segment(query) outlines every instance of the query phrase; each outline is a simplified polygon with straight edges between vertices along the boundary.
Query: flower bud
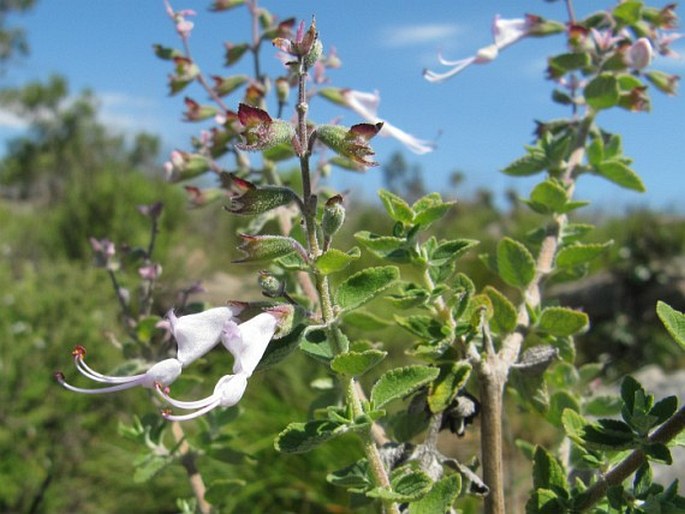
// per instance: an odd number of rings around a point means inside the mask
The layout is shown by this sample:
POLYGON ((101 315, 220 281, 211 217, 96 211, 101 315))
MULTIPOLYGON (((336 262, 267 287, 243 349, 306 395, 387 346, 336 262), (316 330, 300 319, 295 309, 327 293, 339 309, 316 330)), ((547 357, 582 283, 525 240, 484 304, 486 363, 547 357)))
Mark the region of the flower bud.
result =
POLYGON ((305 55, 304 61, 306 68, 311 68, 321 57, 323 53, 323 46, 320 40, 316 39, 312 45, 311 50, 305 55))
POLYGON ((364 123, 355 125, 348 129, 344 127, 335 125, 320 125, 315 131, 316 136, 322 143, 330 148, 340 155, 349 159, 362 166, 369 167, 379 164, 366 158, 375 154, 367 142, 373 137, 382 129, 384 123, 380 122, 375 124, 364 123))
POLYGON ((250 215, 261 214, 268 211, 289 203, 295 199, 296 195, 294 191, 286 187, 274 186, 264 186, 258 187, 253 183, 231 174, 232 185, 242 193, 231 198, 229 205, 225 207, 227 211, 235 214, 246 215, 250 215))
POLYGON ((168 180, 176 181, 190 179, 202 174, 210 169, 207 158, 199 154, 193 154, 183 151, 175 150, 171 152, 170 159, 165 165, 168 180))
POLYGON ((681 78, 677 75, 668 74, 658 70, 654 70, 645 74, 646 78, 658 89, 663 92, 670 95, 675 95, 677 91, 678 82, 681 78))
POLYGON ((273 275, 266 271, 259 271, 258 283, 264 295, 271 298, 277 298, 283 295, 284 289, 284 284, 273 275))
POLYGON ((282 143, 290 143, 295 135, 294 127, 289 123, 279 119, 273 120, 266 111, 246 104, 240 104, 238 114, 239 121, 245 129, 242 134, 242 136, 245 142, 236 146, 240 149, 245 150, 263 150, 271 148, 282 143))
POLYGON ((648 66, 651 62, 653 53, 652 46, 648 38, 644 37, 641 37, 630 46, 627 51, 626 57, 627 65, 637 70, 640 70, 648 66))
POLYGON ((289 97, 290 91, 290 85, 288 79, 285 77, 280 77, 276 79, 276 91, 278 102, 282 104, 287 102, 289 97))
POLYGON ((337 233, 344 223, 345 217, 345 209, 342 203, 344 199, 339 195, 335 195, 327 200, 324 207, 322 221, 322 228, 325 236, 330 237, 337 233))

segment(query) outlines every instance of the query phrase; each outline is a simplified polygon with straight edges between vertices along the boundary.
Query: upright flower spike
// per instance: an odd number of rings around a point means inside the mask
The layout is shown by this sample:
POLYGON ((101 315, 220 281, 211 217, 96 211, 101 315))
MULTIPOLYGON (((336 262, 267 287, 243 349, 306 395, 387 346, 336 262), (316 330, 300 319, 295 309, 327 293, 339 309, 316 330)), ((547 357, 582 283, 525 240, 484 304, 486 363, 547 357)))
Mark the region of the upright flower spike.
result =
POLYGON ((157 384, 156 388, 161 397, 171 405, 179 409, 194 411, 184 415, 175 415, 166 409, 162 413, 165 418, 172 421, 183 421, 193 419, 205 414, 218 407, 230 407, 238 403, 242 397, 247 387, 247 381, 254 371, 276 331, 278 320, 274 314, 264 312, 243 323, 239 324, 232 320, 228 321, 224 326, 221 336, 222 343, 234 357, 233 374, 225 375, 219 379, 211 395, 203 399, 195 401, 182 401, 172 398, 164 384, 157 384))
POLYGON ((383 125, 379 133, 382 137, 392 137, 396 139, 406 146, 412 152, 418 154, 424 154, 433 151, 436 147, 435 143, 428 141, 419 139, 414 136, 409 134, 379 117, 377 113, 380 102, 380 96, 378 91, 371 93, 348 89, 325 88, 319 91, 319 94, 330 101, 346 107, 350 109, 367 121, 374 124, 382 121, 383 125))
POLYGON ((155 364, 144 373, 130 376, 113 376, 105 375, 94 370, 85 363, 86 349, 80 345, 76 346, 72 352, 77 370, 86 377, 98 383, 111 384, 106 387, 95 389, 87 389, 73 386, 66 382, 63 372, 55 372, 55 378, 62 386, 71 391, 89 394, 97 394, 114 392, 139 386, 151 388, 158 384, 168 387, 181 373, 183 368, 216 346, 221 338, 224 327, 233 318, 234 310, 237 312, 240 308, 218 307, 200 313, 184 316, 177 318, 172 310, 168 315, 168 326, 177 343, 178 348, 176 358, 169 358, 155 364))
POLYGON ((492 28, 493 44, 489 45, 478 50, 474 56, 455 61, 445 60, 442 56, 438 56, 439 62, 443 65, 453 67, 448 72, 438 73, 428 70, 424 70, 423 75, 430 82, 442 82, 459 73, 472 64, 483 64, 491 62, 498 56, 500 51, 527 36, 542 36, 564 31, 564 26, 555 22, 551 22, 534 15, 526 15, 525 18, 507 19, 496 16, 493 21, 492 28))

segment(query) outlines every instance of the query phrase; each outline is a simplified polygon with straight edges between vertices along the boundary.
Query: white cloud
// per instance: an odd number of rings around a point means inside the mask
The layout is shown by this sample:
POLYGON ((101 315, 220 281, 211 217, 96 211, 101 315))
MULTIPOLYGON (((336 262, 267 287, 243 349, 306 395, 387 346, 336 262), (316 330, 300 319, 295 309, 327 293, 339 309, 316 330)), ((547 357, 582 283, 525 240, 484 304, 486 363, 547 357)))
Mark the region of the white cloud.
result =
POLYGON ((160 107, 156 99, 130 95, 124 93, 111 91, 97 93, 97 98, 101 107, 99 115, 102 122, 109 128, 116 132, 131 133, 145 131, 156 133, 161 129, 159 113, 160 107))
POLYGON ((444 45, 464 31, 459 25, 452 23, 429 23, 425 24, 406 25, 387 27, 381 30, 381 42, 384 46, 394 48, 399 48, 417 45, 430 44, 440 44, 444 45))
POLYGON ((27 128, 28 124, 26 120, 21 118, 15 114, 9 111, 0 109, 0 128, 4 129, 17 130, 23 130, 27 128))

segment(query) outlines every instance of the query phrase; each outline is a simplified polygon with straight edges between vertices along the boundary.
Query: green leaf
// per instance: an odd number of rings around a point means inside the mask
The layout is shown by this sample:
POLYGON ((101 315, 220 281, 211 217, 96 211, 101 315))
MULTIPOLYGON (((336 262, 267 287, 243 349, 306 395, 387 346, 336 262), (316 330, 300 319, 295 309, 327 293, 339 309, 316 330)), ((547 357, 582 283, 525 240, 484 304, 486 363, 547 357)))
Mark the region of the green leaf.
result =
POLYGON ((615 396, 605 395, 600 395, 594 396, 584 405, 584 412, 589 415, 599 417, 613 416, 617 414, 621 411, 621 400, 615 396))
POLYGON ((328 338, 326 327, 322 326, 308 326, 303 332, 299 341, 299 346, 302 351, 314 359, 327 363, 335 357, 335 352, 328 338))
POLYGON ((663 324, 676 343, 679 344, 682 349, 685 350, 685 314, 674 309, 664 302, 658 300, 656 310, 657 314, 663 324))
POLYGON ((434 483, 431 489, 424 497, 417 501, 409 504, 409 514, 443 514, 448 511, 459 494, 461 490, 462 484, 461 476, 457 473, 453 473, 444 477, 440 480, 434 483))
POLYGON ((273 146, 269 148, 262 150, 262 155, 265 159, 276 162, 285 160, 290 158, 295 155, 292 144, 288 143, 280 143, 273 146))
POLYGON ((600 419, 595 423, 586 425, 582 431, 582 438, 588 446, 594 449, 607 450, 611 451, 629 449, 634 446, 634 435, 629 425, 622 421, 611 419, 600 419))
POLYGON ((225 96, 229 94, 246 83, 250 78, 246 75, 233 75, 235 76, 224 77, 214 76, 215 86, 214 84, 213 90, 220 96, 225 96))
POLYGON ((588 105, 595 110, 606 109, 615 106, 618 102, 620 96, 618 82, 614 75, 610 73, 603 73, 590 81, 584 89, 584 93, 585 99, 588 105))
POLYGON ((515 287, 524 288, 532 281, 535 275, 535 261, 532 255, 524 245, 510 238, 505 237, 497 244, 497 266, 500 277, 508 284, 515 287))
POLYGON ((403 466, 392 471, 390 489, 378 487, 366 493, 367 496, 395 502, 409 502, 417 500, 426 494, 430 489, 433 482, 427 474, 419 470, 412 469, 408 466, 403 466))
POLYGON ((432 193, 417 200, 412 206, 412 210, 416 213, 413 224, 418 225, 425 229, 433 223, 444 216, 456 202, 452 201, 444 202, 438 193, 432 193))
POLYGON ((561 54, 548 59, 548 69, 553 78, 558 78, 570 71, 577 70, 587 67, 591 64, 591 59, 589 54, 585 52, 574 52, 572 53, 561 54))
POLYGON ((571 409, 577 412, 580 412, 580 405, 578 399, 571 393, 565 390, 555 392, 550 399, 548 412, 546 414, 546 418, 553 426, 562 427, 562 414, 567 409, 571 409))
POLYGON ((387 352, 379 350, 371 349, 363 352, 358 352, 352 351, 340 354, 335 357, 331 363, 331 367, 335 372, 349 376, 356 377, 360 376, 383 360, 387 356, 387 352))
POLYGON ((503 169, 502 172, 508 175, 515 176, 527 176, 534 175, 546 169, 548 163, 544 153, 535 153, 527 155, 516 160, 503 169))
POLYGON ((471 248, 479 244, 478 241, 470 239, 458 239, 441 242, 430 254, 429 261, 432 266, 441 266, 455 260, 461 256, 471 248))
POLYGON ((558 514, 566 511, 556 492, 548 489, 537 489, 532 494, 526 504, 525 510, 526 514, 558 514))
POLYGON ((531 193, 528 205, 537 212, 544 214, 564 212, 564 208, 568 200, 568 196, 566 190, 556 182, 551 180, 546 180, 537 185, 531 193))
POLYGON ((624 1, 614 8, 613 13, 614 18, 625 25, 632 25, 640 21, 642 8, 643 4, 642 1, 624 1))
POLYGON ((675 396, 670 396, 665 398, 664 398, 656 403, 649 412, 649 416, 654 416, 657 420, 656 424, 658 425, 663 423, 671 417, 675 412, 678 405, 678 398, 675 396))
POLYGON ((622 161, 618 160, 608 160, 599 164, 595 169, 599 175, 611 181, 624 188, 640 192, 646 192, 644 184, 638 174, 622 161))
POLYGON ((304 423, 300 422, 294 423, 290 423, 276 438, 274 445, 277 451, 284 453, 304 453, 310 451, 323 443, 336 437, 347 431, 348 426, 341 423, 326 420, 315 420, 304 423))
POLYGON ((446 335, 443 331, 444 325, 432 316, 424 315, 413 315, 405 317, 395 315, 394 318, 398 325, 415 335, 425 340, 429 341, 442 338, 446 335))
POLYGON ((163 60, 171 60, 177 57, 182 57, 183 53, 176 49, 168 47, 163 46, 158 44, 154 44, 153 47, 154 52, 157 57, 163 60))
POLYGON ((226 66, 230 66, 238 62, 249 48, 248 43, 236 44, 226 43, 225 64, 226 66))
POLYGON ((391 322, 364 311, 348 312, 343 318, 344 322, 350 325, 363 330, 368 331, 380 330, 389 326, 391 322))
POLYGON ((135 469, 133 477, 133 481, 136 483, 141 483, 146 482, 152 478, 164 468, 175 460, 172 456, 157 455, 153 453, 147 453, 135 459, 133 463, 135 469))
POLYGON ((392 286, 399 277, 399 269, 394 266, 385 266, 368 268, 351 276, 337 287, 334 293, 335 304, 339 306, 342 311, 348 311, 356 308, 370 301, 387 289, 392 286))
POLYGON ((537 446, 534 454, 533 475, 533 483, 535 489, 547 489, 568 490, 568 485, 566 481, 566 475, 560 463, 541 446, 537 446))
POLYGON ((489 297, 493 307, 494 312, 492 317, 489 322, 490 327, 493 332, 501 334, 511 333, 516 328, 517 320, 517 311, 513 304, 498 290, 491 286, 484 287, 484 293, 489 297))
POLYGON ((391 370, 382 375, 372 388, 370 399, 375 410, 389 402, 406 396, 434 380, 439 374, 439 368, 417 365, 413 365, 391 370))
POLYGON ((555 262, 558 268, 570 268, 584 264, 594 259, 606 251, 613 243, 612 240, 605 243, 576 244, 562 248, 557 254, 555 262))
POLYGON ((589 424, 579 413, 571 409, 565 409, 562 413, 561 419, 562 425, 567 436, 576 443, 583 446, 583 436, 585 427, 589 424))
POLYGON ((409 226, 414 220, 415 214, 413 210, 404 199, 382 188, 378 193, 381 200, 387 212, 392 219, 409 226))
POLYGON ((672 456, 670 451, 666 445, 661 443, 653 443, 643 447, 644 452, 648 456, 650 460, 654 460, 670 465, 673 463, 672 456))
POLYGON ((212 481, 206 491, 205 498, 208 502, 215 506, 221 506, 231 497, 243 489, 248 484, 245 480, 233 478, 228 478, 226 479, 220 479, 212 481))
POLYGON ((407 247, 406 239, 389 236, 382 236, 366 231, 360 231, 353 236, 370 251, 374 255, 382 259, 386 259, 392 262, 401 263, 408 263, 411 259, 411 255, 407 247))
POLYGON ((437 379, 433 383, 430 389, 428 397, 428 404, 432 413, 439 413, 446 409, 456 397, 458 393, 465 385, 470 375, 471 369, 471 365, 465 361, 459 361, 446 365, 440 366, 440 373, 437 379))
POLYGON ((335 471, 327 475, 326 480, 334 486, 358 489, 366 489, 370 484, 368 470, 368 463, 366 459, 362 459, 346 467, 335 471))
POLYGON ((322 274, 326 275, 340 271, 347 267, 361 256, 361 253, 358 247, 354 247, 347 252, 344 252, 337 249, 331 248, 317 258, 315 262, 315 266, 322 274))
POLYGON ((559 307, 548 307, 543 310, 540 316, 537 327, 540 330, 555 336, 569 336, 578 333, 587 327, 589 323, 589 319, 586 313, 567 308, 559 307))

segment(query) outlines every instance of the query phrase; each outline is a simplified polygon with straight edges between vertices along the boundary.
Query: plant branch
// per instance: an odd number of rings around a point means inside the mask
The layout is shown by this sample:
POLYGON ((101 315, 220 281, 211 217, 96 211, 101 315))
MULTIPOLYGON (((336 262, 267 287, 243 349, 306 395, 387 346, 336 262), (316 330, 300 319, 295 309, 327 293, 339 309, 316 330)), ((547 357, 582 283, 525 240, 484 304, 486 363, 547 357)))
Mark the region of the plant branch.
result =
MULTIPOLYGON (((585 512, 605 497, 608 488, 620 484, 638 470, 646 460, 646 456, 643 450, 639 449, 629 454, 625 459, 609 471, 585 491, 573 512, 585 512)), ((658 428, 648 439, 648 443, 667 443, 685 429, 685 407, 681 407, 679 411, 658 428)))
POLYGON ((202 477, 197 467, 195 459, 195 454, 188 444, 185 438, 185 434, 179 422, 175 421, 171 423, 171 428, 174 438, 178 445, 178 453, 180 457, 180 462, 186 471, 190 485, 197 502, 198 508, 201 514, 210 514, 212 509, 210 504, 206 501, 205 496, 206 488, 202 477))

